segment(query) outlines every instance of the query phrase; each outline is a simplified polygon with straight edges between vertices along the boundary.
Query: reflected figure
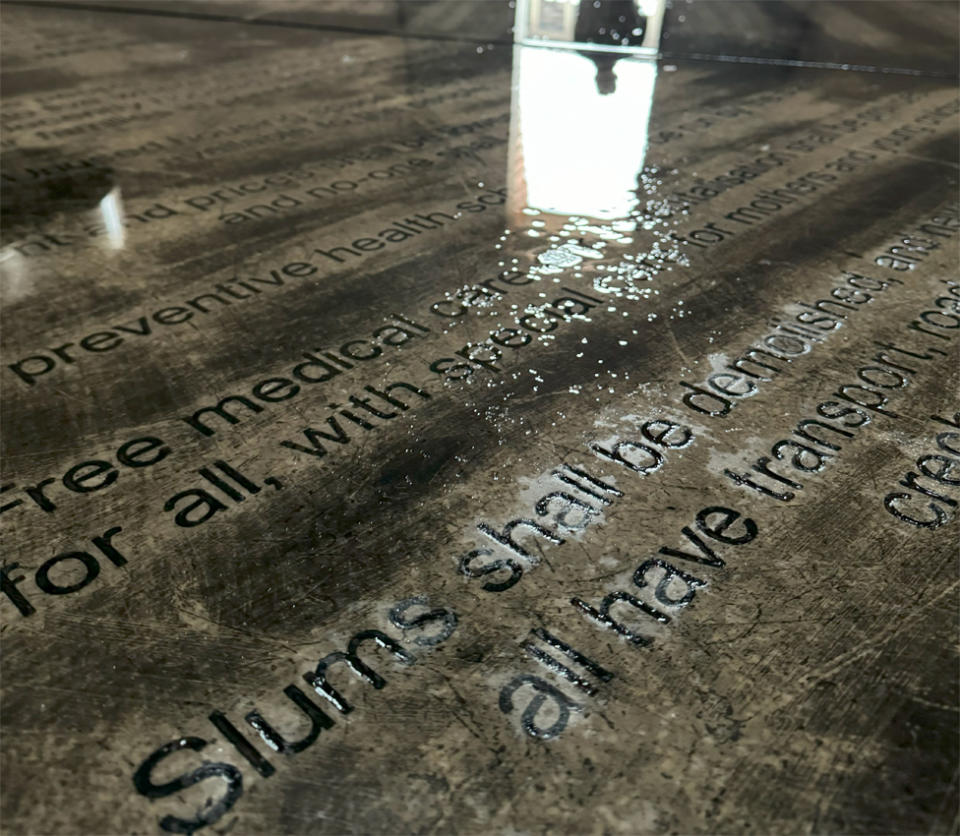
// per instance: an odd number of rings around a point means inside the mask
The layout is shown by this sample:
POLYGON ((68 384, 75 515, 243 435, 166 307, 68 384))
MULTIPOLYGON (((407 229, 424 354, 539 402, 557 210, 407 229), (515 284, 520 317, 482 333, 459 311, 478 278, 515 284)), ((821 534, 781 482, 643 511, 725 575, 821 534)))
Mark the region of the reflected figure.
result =
POLYGON ((617 76, 614 71, 614 66, 621 56, 610 53, 582 51, 579 53, 594 61, 597 67, 596 77, 595 79, 598 91, 602 95, 608 95, 616 91, 617 76))
POLYGON ((593 60, 597 67, 596 77, 595 81, 600 94, 608 95, 616 91, 617 76, 614 72, 614 66, 621 56, 609 53, 582 51, 579 53, 593 60))
MULTIPOLYGON (((593 43, 620 47, 641 44, 647 27, 647 18, 639 12, 635 0, 580 0, 574 34, 574 40, 581 43, 593 43)), ((580 54, 591 59, 597 66, 596 82, 598 91, 604 96, 615 92, 617 78, 613 68, 622 55, 618 53, 581 50, 580 54)))

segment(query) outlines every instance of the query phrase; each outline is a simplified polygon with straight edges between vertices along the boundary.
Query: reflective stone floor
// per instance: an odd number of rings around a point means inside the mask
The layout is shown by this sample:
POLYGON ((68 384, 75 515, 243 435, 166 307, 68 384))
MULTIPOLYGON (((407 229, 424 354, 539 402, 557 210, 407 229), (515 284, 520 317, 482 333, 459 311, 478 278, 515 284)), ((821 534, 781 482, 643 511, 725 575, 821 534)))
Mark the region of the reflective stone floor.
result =
POLYGON ((2 10, 2 481, 2 827, 5 834, 736 833, 949 833, 957 830, 957 521, 960 498, 957 5, 937 2, 537 2, 173 2, 6 2, 2 10))

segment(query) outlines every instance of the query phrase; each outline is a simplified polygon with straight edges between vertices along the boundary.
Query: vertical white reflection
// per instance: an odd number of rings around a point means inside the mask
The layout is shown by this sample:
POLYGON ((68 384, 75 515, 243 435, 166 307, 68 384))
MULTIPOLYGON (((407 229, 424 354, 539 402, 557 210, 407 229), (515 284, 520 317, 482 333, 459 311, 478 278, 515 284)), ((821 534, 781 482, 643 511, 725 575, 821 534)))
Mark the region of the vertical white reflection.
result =
POLYGON ((0 249, 0 303, 11 304, 27 296, 32 289, 31 274, 27 269, 26 260, 20 252, 16 249, 16 245, 9 245, 0 249))
POLYGON ((582 216, 609 221, 629 217, 637 202, 638 177, 643 167, 647 145, 647 132, 658 68, 654 60, 629 56, 536 46, 514 46, 514 58, 509 171, 511 215, 527 207, 553 214, 582 216))
POLYGON ((99 206, 107 236, 108 245, 113 249, 122 249, 125 243, 125 228, 123 223, 124 213, 120 188, 116 186, 100 201, 99 206))

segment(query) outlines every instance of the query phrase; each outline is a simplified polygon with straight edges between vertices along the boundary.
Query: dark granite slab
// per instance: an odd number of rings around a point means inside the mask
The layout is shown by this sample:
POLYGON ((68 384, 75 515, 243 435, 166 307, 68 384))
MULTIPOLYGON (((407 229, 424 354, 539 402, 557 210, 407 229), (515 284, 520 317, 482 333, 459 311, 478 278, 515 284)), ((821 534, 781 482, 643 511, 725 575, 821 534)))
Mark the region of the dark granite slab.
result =
POLYGON ((660 61, 602 49, 511 46, 509 5, 496 3, 149 3, 3 4, 2 372, 2 829, 10 833, 945 833, 957 830, 957 514, 959 491, 956 5, 939 3, 676 3, 666 12, 660 61))

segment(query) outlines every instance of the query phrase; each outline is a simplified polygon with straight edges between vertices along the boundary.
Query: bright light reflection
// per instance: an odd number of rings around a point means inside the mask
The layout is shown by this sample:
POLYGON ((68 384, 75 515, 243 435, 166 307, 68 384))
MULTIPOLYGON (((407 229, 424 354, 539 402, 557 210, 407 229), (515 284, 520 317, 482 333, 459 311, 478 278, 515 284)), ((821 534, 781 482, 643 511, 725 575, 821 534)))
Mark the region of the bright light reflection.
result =
POLYGON ((13 244, 0 249, 0 298, 6 304, 12 304, 27 296, 32 288, 32 284, 29 279, 30 274, 27 269, 26 260, 13 244))
MULTIPOLYGON (((657 72, 656 61, 630 57, 621 58, 612 66, 616 88, 604 94, 600 92, 597 64, 590 58, 570 49, 515 46, 510 158, 511 206, 529 206, 552 214, 579 215, 606 220, 628 217, 637 202, 638 177, 643 167, 647 144, 647 132, 657 72)), ((608 67, 606 88, 610 90, 608 67)))
POLYGON ((106 231, 108 244, 113 249, 121 249, 125 243, 124 212, 120 188, 115 186, 98 204, 106 231))

